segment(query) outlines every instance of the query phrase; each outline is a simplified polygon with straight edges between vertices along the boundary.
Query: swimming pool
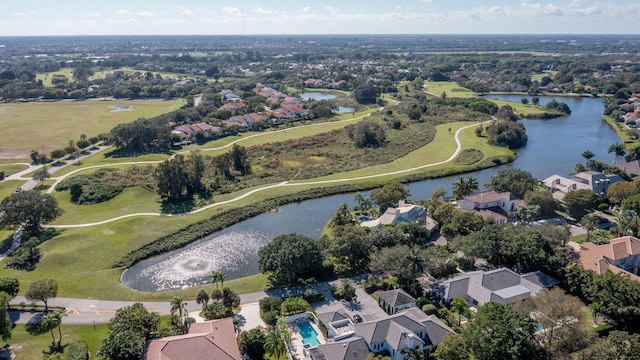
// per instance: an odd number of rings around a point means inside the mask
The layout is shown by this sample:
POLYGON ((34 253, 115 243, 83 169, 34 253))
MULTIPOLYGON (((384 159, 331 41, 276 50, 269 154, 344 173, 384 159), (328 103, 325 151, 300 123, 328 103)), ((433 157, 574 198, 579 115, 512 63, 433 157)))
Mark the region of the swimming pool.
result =
POLYGON ((314 347, 320 345, 318 338, 318 334, 308 321, 304 321, 306 322, 301 322, 297 324, 299 328, 302 339, 303 344, 308 344, 314 347))

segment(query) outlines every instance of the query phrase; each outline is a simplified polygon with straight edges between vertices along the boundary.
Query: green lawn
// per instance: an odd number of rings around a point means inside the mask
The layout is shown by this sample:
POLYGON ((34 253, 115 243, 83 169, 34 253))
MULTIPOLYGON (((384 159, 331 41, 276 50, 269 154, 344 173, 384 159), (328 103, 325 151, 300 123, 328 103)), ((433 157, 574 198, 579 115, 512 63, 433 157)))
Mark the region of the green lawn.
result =
MULTIPOLYGON (((12 331, 12 338, 7 342, 16 349, 16 359, 27 360, 40 360, 43 356, 43 351, 49 351, 49 347, 52 339, 49 332, 37 335, 32 335, 26 331, 26 326, 18 324, 12 331)), ((65 319, 63 316, 61 326, 63 338, 62 344, 65 348, 65 355, 68 350, 65 345, 75 341, 81 340, 87 343, 92 358, 96 358, 96 353, 98 349, 102 344, 102 340, 108 336, 108 328, 107 324, 95 324, 95 330, 93 325, 64 325, 65 319)), ((55 328, 54 333, 57 341, 58 337, 58 330, 55 328)))
POLYGON ((5 177, 6 177, 24 170, 28 169, 29 165, 9 163, 11 164, 0 164, 0 170, 3 170, 5 173, 5 177))
POLYGON ((426 91, 431 94, 435 96, 441 96, 445 92, 448 97, 463 98, 478 97, 478 94, 468 89, 461 87, 455 82, 425 82, 426 91))
POLYGON ((111 101, 91 100, 84 101, 60 101, 48 103, 37 102, 0 104, 0 132, 12 135, 4 137, 2 147, 32 146, 36 151, 44 145, 66 145, 69 140, 77 141, 82 133, 89 137, 108 132, 117 124, 129 122, 142 117, 149 118, 175 110, 184 104, 184 100, 115 100, 111 101), (112 112, 113 105, 128 105, 137 108, 132 111, 112 112))
POLYGON ((511 106, 516 113, 525 118, 530 115, 540 115, 545 113, 548 111, 544 107, 540 106, 536 106, 531 104, 525 105, 520 102, 507 101, 491 99, 487 99, 492 102, 493 102, 499 106, 499 107, 507 105, 511 106))
MULTIPOLYGON (((62 75, 67 77, 70 82, 74 81, 73 76, 73 68, 64 68, 55 72, 45 73, 40 73, 36 74, 36 80, 42 80, 44 86, 49 87, 53 86, 51 81, 55 75, 62 75)), ((128 74, 132 74, 136 72, 146 73, 146 71, 137 70, 125 67, 125 68, 113 70, 114 69, 104 70, 94 69, 94 75, 90 76, 88 80, 104 79, 107 74, 111 74, 120 71, 128 74)), ((178 79, 196 78, 197 77, 178 73, 158 72, 152 72, 154 75, 159 74, 165 79, 167 78, 178 79)))

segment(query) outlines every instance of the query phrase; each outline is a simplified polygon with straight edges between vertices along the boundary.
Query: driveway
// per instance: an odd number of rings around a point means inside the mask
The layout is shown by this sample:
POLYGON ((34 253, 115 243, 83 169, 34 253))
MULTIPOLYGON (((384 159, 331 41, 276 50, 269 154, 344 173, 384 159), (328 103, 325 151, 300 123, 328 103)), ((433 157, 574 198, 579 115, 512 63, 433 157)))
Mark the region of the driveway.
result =
POLYGON ((382 308, 376 303, 378 302, 357 285, 356 290, 357 298, 350 302, 337 300, 332 297, 318 306, 314 306, 316 312, 320 313, 332 311, 343 310, 348 314, 351 319, 353 315, 358 314, 363 317, 365 321, 380 319, 386 317, 387 315, 382 308))
POLYGON ((241 310, 235 317, 240 320, 238 327, 243 331, 251 330, 260 326, 266 328, 266 325, 263 321, 260 316, 260 308, 258 302, 241 305, 241 310))

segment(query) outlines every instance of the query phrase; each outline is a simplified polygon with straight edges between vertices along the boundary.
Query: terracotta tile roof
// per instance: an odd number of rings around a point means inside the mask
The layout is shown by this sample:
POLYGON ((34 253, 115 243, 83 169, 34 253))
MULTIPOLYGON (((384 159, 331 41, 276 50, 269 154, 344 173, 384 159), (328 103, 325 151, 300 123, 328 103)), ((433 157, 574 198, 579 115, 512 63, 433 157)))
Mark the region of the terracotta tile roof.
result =
POLYGON ((223 319, 192 324, 188 334, 163 338, 150 341, 143 359, 148 360, 185 360, 189 359, 198 360, 212 359, 219 360, 241 360, 241 355, 237 343, 233 322, 231 318, 223 319))
POLYGON ((640 281, 640 277, 612 263, 632 256, 640 254, 640 239, 630 236, 616 238, 600 244, 587 243, 580 244, 580 249, 578 253, 580 264, 586 269, 591 270, 599 274, 603 274, 608 270, 614 273, 627 275, 636 281, 640 281))

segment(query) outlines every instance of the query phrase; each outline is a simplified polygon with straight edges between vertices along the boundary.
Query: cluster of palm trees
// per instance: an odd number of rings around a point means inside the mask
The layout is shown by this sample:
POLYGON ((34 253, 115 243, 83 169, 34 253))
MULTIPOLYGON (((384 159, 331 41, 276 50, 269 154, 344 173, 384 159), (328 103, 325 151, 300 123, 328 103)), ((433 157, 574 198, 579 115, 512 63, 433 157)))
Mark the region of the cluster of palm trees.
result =
POLYGON ((479 187, 478 181, 475 177, 471 176, 466 176, 464 177, 459 177, 453 185, 453 194, 454 198, 459 199, 472 194, 477 191, 478 191, 479 187))

